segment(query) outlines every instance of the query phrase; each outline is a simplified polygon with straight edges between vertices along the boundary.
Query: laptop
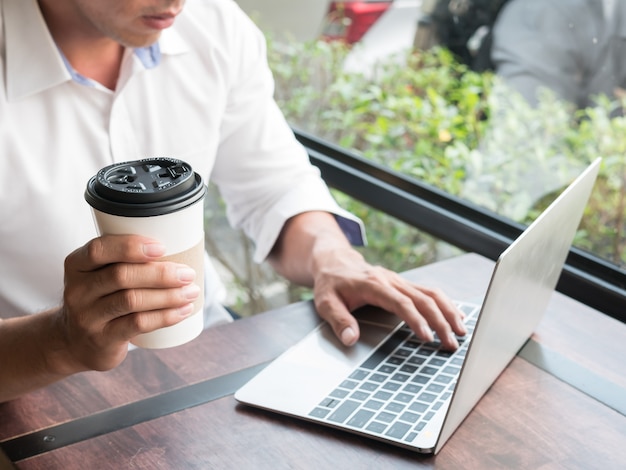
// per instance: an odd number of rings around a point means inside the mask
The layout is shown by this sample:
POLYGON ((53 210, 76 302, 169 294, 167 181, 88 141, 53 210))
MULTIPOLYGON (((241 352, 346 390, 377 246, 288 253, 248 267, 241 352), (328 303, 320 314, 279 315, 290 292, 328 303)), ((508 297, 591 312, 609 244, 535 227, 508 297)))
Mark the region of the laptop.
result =
POLYGON ((459 300, 458 305, 466 314, 467 335, 459 339, 460 347, 454 352, 440 350, 437 338, 431 343, 421 342, 397 316, 374 307, 364 307, 355 312, 362 333, 359 341, 353 347, 344 347, 335 337, 329 325, 324 322, 277 358, 235 393, 236 400, 245 404, 347 431, 422 453, 436 454, 529 338, 541 319, 556 285, 597 176, 600 163, 598 158, 573 182, 552 203, 498 258, 485 296, 481 305, 459 300))

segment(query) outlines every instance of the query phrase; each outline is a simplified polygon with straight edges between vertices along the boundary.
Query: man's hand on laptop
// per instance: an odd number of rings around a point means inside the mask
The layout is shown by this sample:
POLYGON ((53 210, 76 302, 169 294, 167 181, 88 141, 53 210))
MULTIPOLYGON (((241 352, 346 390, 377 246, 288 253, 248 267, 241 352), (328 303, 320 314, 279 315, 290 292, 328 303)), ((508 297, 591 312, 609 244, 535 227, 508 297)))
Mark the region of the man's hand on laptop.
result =
POLYGON ((374 305, 395 314, 407 323, 414 332, 424 341, 433 341, 433 330, 438 334, 443 348, 453 350, 459 347, 455 334, 463 337, 466 331, 463 321, 464 315, 442 291, 418 285, 407 280, 396 273, 382 267, 370 265, 357 251, 351 248, 337 252, 325 262, 317 274, 314 286, 314 295, 316 308, 321 317, 327 320, 342 343, 349 346, 355 343, 359 336, 359 325, 350 312, 364 305, 374 305))
POLYGON ((286 222, 268 260, 277 271, 291 281, 304 285, 313 286, 315 303, 319 315, 330 324, 338 338, 347 346, 353 345, 359 338, 359 324, 350 312, 366 305, 377 306, 395 314, 407 323, 420 338, 426 341, 433 341, 433 330, 437 333, 444 348, 457 349, 458 343, 454 333, 462 337, 466 332, 462 313, 447 296, 439 290, 417 285, 387 269, 369 264, 359 252, 352 247, 332 215, 325 212, 311 211, 294 216, 286 222))

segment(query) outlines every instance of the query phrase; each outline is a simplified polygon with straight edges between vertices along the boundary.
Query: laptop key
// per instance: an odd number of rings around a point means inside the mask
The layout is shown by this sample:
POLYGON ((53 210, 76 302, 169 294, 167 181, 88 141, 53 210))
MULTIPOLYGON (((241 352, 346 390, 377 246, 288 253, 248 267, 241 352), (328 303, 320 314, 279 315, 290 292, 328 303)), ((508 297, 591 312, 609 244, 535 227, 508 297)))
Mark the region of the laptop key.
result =
POLYGON ((363 390, 370 391, 375 391, 378 386, 378 384, 373 382, 365 382, 361 384, 359 388, 363 390))
POLYGON ((395 414, 383 411, 384 412, 380 412, 377 416, 376 419, 383 422, 390 423, 395 419, 397 415, 395 414))
POLYGON ((354 391, 350 396, 350 398, 359 401, 363 401, 369 397, 370 395, 371 394, 360 391, 354 391))
POLYGON ((395 422, 389 429, 385 434, 390 437, 398 439, 402 439, 406 433, 411 429, 411 425, 401 422, 395 422))
POLYGON ((438 369, 428 366, 426 366, 420 369, 420 373, 428 375, 433 375, 438 372, 438 369))
POLYGON ((389 402, 385 407, 385 409, 389 411, 394 413, 398 413, 402 411, 404 409, 405 405, 400 403, 394 402, 389 402))
POLYGON ((369 373, 369 371, 364 370, 360 369, 356 369, 349 377, 350 379, 359 380, 363 380, 369 373))
POLYGON ((353 389, 356 387, 358 383, 352 380, 344 380, 339 386, 339 387, 347 389, 353 389))
POLYGON ((367 426, 366 430, 377 434, 382 434, 387 427, 387 424, 382 423, 377 421, 373 421, 367 426))
POLYGON ((384 404, 384 402, 377 400, 370 399, 363 405, 363 409, 364 408, 375 410, 379 410, 384 404))
POLYGON ((410 377, 411 376, 407 374, 397 373, 390 379, 399 382, 406 382, 410 377))
POLYGON ((432 358, 431 358, 428 364, 432 366, 439 367, 445 364, 446 362, 446 360, 438 357, 434 357, 432 358))
POLYGON ((395 354, 396 355, 400 357, 405 357, 403 358, 409 357, 412 353, 412 351, 410 349, 402 348, 397 350, 395 354))
POLYGON ((442 373, 443 372, 450 375, 456 375, 459 373, 460 369, 460 368, 452 366, 447 366, 443 369, 442 373))
POLYGON ((435 383, 431 383, 426 389, 427 391, 435 393, 440 393, 446 388, 442 385, 440 385, 435 383))
POLYGON ((435 382, 443 384, 449 384, 453 379, 453 377, 446 375, 442 374, 438 374, 433 380, 435 382))
POLYGON ((430 379, 430 377, 418 374, 414 377, 413 377, 411 381, 420 384, 426 384, 430 379))
POLYGON ((331 397, 326 397, 320 404, 320 406, 327 407, 333 407, 337 405, 337 404, 341 401, 331 397))
POLYGON ((408 422, 412 424, 416 423, 419 419, 421 415, 407 411, 400 416, 400 420, 408 422))
POLYGON ((415 352, 415 354, 420 356, 427 357, 431 355, 435 350, 434 349, 426 348, 421 348, 421 349, 415 352))
POLYGON ((416 365, 408 364, 404 364, 400 369, 400 371, 406 373, 411 374, 415 372, 418 368, 416 365))
POLYGON ((374 394, 374 398, 382 400, 389 400, 392 396, 393 394, 390 392, 380 390, 374 394))
POLYGON ((410 364, 412 364, 418 366, 424 363, 425 359, 425 358, 418 356, 413 356, 406 361, 410 364))
POLYGON ((426 425, 427 423, 425 421, 421 421, 415 426, 415 430, 417 431, 421 431, 426 425))
POLYGON ((414 385, 416 384, 408 383, 403 389, 406 393, 410 393, 414 394, 419 392, 422 388, 420 385, 414 385))
POLYGON ((421 413, 425 412, 428 408, 429 405, 425 403, 415 402, 410 405, 408 409, 416 412, 421 413))
POLYGON ((378 372, 385 374, 389 374, 393 373, 396 369, 397 368, 392 366, 385 364, 378 369, 378 372))
POLYGON ((405 345, 407 347, 412 349, 416 349, 420 347, 423 343, 423 341, 422 341, 412 334, 411 337, 406 340, 405 345))
POLYGON ((317 407, 310 413, 309 412, 309 416, 316 418, 325 418, 326 416, 330 411, 329 409, 325 409, 317 407))
POLYGON ((343 403, 329 416, 328 420, 334 422, 339 423, 343 423, 359 406, 359 402, 352 400, 348 400, 343 403))
POLYGON ((349 420, 347 424, 354 427, 359 428, 363 428, 374 415, 373 411, 364 410, 363 409, 355 413, 353 417, 349 420))
POLYGON ((385 381, 387 379, 387 375, 376 373, 375 373, 370 376, 369 380, 380 383, 385 381))
POLYGON ((330 393, 330 396, 336 398, 344 398, 347 396, 348 392, 347 390, 337 389, 334 390, 334 391, 330 393))
POLYGON ((400 392, 402 393, 398 393, 395 397, 395 401, 396 400, 402 403, 408 403, 412 400, 413 396, 413 394, 411 394, 400 392))
POLYGON ((383 389, 393 391, 397 391, 401 386, 401 384, 396 382, 386 382, 382 387, 383 389))
POLYGON ((437 396, 433 394, 425 392, 424 392, 420 394, 418 398, 419 400, 424 402, 431 403, 437 398, 437 396))

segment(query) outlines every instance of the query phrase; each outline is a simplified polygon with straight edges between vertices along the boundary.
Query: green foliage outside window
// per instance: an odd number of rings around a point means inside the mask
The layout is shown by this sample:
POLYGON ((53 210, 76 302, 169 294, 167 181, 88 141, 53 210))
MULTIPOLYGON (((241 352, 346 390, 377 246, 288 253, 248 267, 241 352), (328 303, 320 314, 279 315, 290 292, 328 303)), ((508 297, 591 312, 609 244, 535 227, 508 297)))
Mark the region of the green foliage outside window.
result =
MULTIPOLYGON (((590 161, 601 155, 604 159, 600 178, 576 241, 577 245, 619 265, 626 265, 626 119, 621 114, 621 104, 599 96, 595 107, 576 111, 544 90, 539 106, 533 108, 492 73, 476 73, 459 64, 447 50, 440 48, 394 57, 364 74, 344 71, 341 65, 349 49, 341 44, 318 41, 307 43, 275 44, 269 39, 269 60, 276 79, 276 99, 291 124, 361 154, 367 158, 425 182, 517 221, 529 223, 590 161)), ((410 227, 399 227, 390 234, 389 219, 343 197, 342 202, 365 219, 369 232, 370 256, 394 270, 408 269, 407 262, 431 262, 436 243, 423 234, 416 235, 410 227), (407 257, 407 242, 416 255, 407 257)))

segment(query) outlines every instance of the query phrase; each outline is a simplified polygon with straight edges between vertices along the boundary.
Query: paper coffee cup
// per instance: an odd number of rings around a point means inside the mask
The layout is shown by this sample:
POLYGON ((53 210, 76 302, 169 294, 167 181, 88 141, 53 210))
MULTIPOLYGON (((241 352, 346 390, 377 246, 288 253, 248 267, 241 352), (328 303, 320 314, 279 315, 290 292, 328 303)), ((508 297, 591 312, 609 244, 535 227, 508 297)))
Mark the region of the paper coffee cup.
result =
POLYGON ((149 158, 140 160, 113 164, 102 169, 88 181, 84 199, 90 204, 98 231, 101 235, 114 234, 136 234, 156 239, 165 245, 167 252, 162 259, 185 264, 196 270, 195 282, 203 291, 194 303, 194 311, 191 316, 174 325, 136 336, 131 342, 141 348, 167 348, 183 344, 197 337, 203 329, 204 282, 203 278, 204 242, 203 200, 206 193, 206 187, 199 175, 193 171, 190 165, 180 160, 169 158, 149 158))

